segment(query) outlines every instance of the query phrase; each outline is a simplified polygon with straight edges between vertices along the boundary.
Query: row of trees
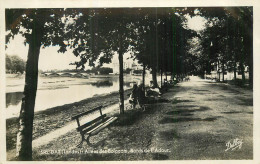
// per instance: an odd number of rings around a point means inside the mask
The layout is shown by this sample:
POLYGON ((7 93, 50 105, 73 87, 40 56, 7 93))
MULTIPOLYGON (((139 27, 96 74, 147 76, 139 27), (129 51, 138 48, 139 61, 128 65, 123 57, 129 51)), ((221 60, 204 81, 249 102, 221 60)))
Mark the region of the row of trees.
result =
POLYGON ((137 42, 138 44, 134 46, 135 57, 141 63, 142 63, 144 67, 152 70, 153 83, 153 87, 158 87, 157 80, 157 72, 166 74, 170 71, 173 77, 177 75, 188 72, 187 69, 190 61, 186 60, 188 58, 187 56, 188 40, 193 37, 196 36, 196 32, 188 29, 184 27, 185 19, 184 14, 191 13, 193 14, 193 9, 175 8, 160 8, 156 9, 152 9, 150 14, 141 21, 141 24, 138 29, 137 42))
POLYGON ((95 67, 90 70, 86 70, 87 73, 92 73, 97 74, 108 75, 109 73, 113 73, 113 69, 112 68, 104 67, 95 67))
POLYGON ((6 53, 6 71, 9 73, 19 73, 23 74, 25 70, 25 66, 26 64, 24 60, 18 56, 16 55, 7 55, 6 53))
MULTIPOLYGON (((197 47, 191 52, 195 57, 194 63, 195 63, 197 70, 200 74, 204 74, 205 70, 208 74, 213 69, 212 64, 216 63, 220 66, 223 78, 224 80, 224 73, 227 69, 234 72, 234 79, 236 79, 236 75, 237 71, 241 72, 242 76, 242 80, 245 81, 245 66, 249 66, 249 80, 251 87, 253 84, 253 12, 252 7, 232 8, 202 8, 198 14, 202 15, 207 19, 206 28, 200 34, 196 39, 198 42, 197 47)), ((190 44, 196 44, 195 42, 190 44)))
POLYGON ((145 73, 145 69, 152 69, 153 87, 158 87, 157 80, 157 72, 172 72, 173 75, 184 70, 176 66, 184 67, 183 66, 181 55, 185 55, 185 49, 188 38, 195 34, 195 33, 184 28, 182 23, 183 23, 184 16, 176 13, 179 11, 183 11, 188 10, 183 8, 176 9, 172 8, 148 8, 144 9, 140 8, 136 8, 132 9, 128 8, 120 9, 69 9, 66 11, 67 17, 74 19, 73 23, 68 24, 65 36, 67 44, 70 48, 74 48, 73 52, 76 56, 80 56, 81 61, 74 63, 77 67, 84 69, 87 62, 92 67, 98 59, 100 65, 111 62, 112 57, 115 53, 118 54, 119 64, 119 78, 120 84, 119 88, 120 98, 120 113, 124 113, 123 68, 123 55, 128 52, 132 52, 132 57, 137 60, 144 66, 143 73, 145 73), (176 54, 181 54, 178 58, 176 54))
POLYGON ((20 34, 25 37, 25 44, 29 44, 28 57, 26 67, 26 72, 24 92, 19 120, 19 128, 17 136, 17 155, 20 160, 30 160, 32 156, 32 135, 34 112, 35 98, 37 89, 38 73, 38 64, 40 49, 50 46, 60 46, 59 52, 65 52, 68 47, 73 49, 74 55, 79 56, 81 60, 79 62, 75 62, 76 68, 80 68, 84 69, 86 63, 93 67, 98 59, 100 64, 111 62, 113 54, 117 53, 119 61, 119 75, 120 113, 124 113, 123 67, 123 55, 130 51, 135 52, 136 56, 132 56, 139 60, 146 68, 152 68, 154 83, 154 87, 158 86, 156 79, 156 74, 159 68, 165 71, 173 67, 176 56, 176 50, 171 50, 179 45, 171 42, 177 40, 175 35, 177 35, 176 29, 182 28, 181 22, 172 8, 166 9, 148 8, 144 9, 140 8, 122 8, 118 9, 25 9, 6 9, 6 29, 9 33, 6 37, 7 44, 11 38, 18 34, 20 34), (162 60, 162 54, 166 57, 171 57, 171 60, 162 60), (166 64, 167 67, 162 67, 166 64))

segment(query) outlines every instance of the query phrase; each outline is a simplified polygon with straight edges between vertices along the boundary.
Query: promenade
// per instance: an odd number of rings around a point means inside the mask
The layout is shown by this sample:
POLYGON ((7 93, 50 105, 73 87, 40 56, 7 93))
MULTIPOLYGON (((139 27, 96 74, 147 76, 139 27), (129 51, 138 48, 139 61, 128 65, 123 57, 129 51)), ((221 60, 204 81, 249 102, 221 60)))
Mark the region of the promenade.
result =
MULTIPOLYGON (((212 160, 216 159, 220 160, 233 159, 253 159, 253 94, 252 90, 243 89, 238 87, 223 83, 218 83, 208 80, 201 79, 197 77, 191 77, 191 80, 187 82, 182 82, 171 88, 159 99, 153 103, 148 105, 145 111, 138 110, 126 111, 126 115, 122 117, 109 129, 107 128, 95 136, 91 137, 90 141, 93 145, 89 145, 85 142, 80 149, 75 146, 81 141, 79 133, 72 128, 64 133, 56 133, 61 135, 56 136, 47 142, 34 147, 33 156, 34 160, 128 160, 212 160)), ((36 144, 41 142, 40 138, 32 143, 36 144)))

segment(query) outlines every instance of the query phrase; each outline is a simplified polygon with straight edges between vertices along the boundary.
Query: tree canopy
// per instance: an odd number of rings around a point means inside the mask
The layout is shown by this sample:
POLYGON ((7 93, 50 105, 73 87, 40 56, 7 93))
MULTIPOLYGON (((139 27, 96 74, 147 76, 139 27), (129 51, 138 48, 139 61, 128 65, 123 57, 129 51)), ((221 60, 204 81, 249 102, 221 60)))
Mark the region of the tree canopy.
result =
POLYGON ((18 56, 16 55, 6 55, 6 71, 10 72, 11 73, 19 73, 23 74, 25 70, 25 66, 26 64, 24 60, 18 56))
MULTIPOLYGON (((243 72, 245 66, 249 66, 250 71, 249 72, 250 83, 252 86, 253 73, 253 50, 252 52, 253 44, 252 29, 253 22, 253 18, 252 7, 226 7, 222 8, 199 8, 199 12, 198 14, 206 18, 207 22, 205 30, 200 33, 199 40, 200 45, 195 54, 199 55, 196 62, 197 67, 200 66, 198 71, 201 75, 205 71, 209 73, 212 69, 212 64, 218 62, 222 65, 221 69, 222 73, 226 71, 227 67, 235 72, 237 68, 238 69, 243 72), (237 63, 239 63, 240 67, 237 67, 237 63)), ((243 77, 244 79, 244 72, 243 77)))

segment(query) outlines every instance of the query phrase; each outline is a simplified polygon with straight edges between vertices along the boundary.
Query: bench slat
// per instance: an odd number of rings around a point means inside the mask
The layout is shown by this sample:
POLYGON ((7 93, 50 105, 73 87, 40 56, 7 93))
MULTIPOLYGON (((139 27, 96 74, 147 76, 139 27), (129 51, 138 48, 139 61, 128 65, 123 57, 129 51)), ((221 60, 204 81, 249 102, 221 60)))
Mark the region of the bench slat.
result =
POLYGON ((103 115, 98 117, 82 125, 77 128, 77 131, 81 131, 85 128, 91 125, 92 124, 93 124, 99 121, 100 120, 105 118, 106 116, 106 114, 103 115))
POLYGON ((110 117, 107 121, 101 124, 100 125, 86 133, 89 134, 94 134, 95 135, 96 134, 103 129, 116 120, 117 120, 117 117, 110 117))
POLYGON ((105 119, 100 120, 85 128, 84 129, 83 131, 82 129, 83 134, 87 133, 91 130, 95 128, 101 124, 102 124, 108 120, 110 118, 108 117, 103 118, 105 119))
POLYGON ((98 128, 104 125, 104 124, 112 119, 112 117, 109 117, 111 118, 107 118, 109 119, 105 121, 100 124, 94 128, 92 128, 92 129, 87 131, 87 134, 89 134, 96 130, 98 128))
POLYGON ((95 108, 90 110, 74 116, 71 118, 73 120, 85 115, 86 115, 93 112, 97 110, 101 110, 102 106, 99 106, 95 108))
POLYGON ((108 126, 112 123, 117 120, 117 117, 113 117, 110 121, 108 121, 94 131, 91 132, 91 134, 95 135, 108 126))

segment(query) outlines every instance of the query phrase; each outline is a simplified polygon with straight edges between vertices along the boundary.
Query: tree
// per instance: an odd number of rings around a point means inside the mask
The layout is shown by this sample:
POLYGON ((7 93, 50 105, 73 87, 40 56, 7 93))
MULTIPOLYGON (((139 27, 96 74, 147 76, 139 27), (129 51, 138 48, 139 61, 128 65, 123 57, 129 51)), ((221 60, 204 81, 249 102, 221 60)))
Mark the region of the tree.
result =
POLYGON ((24 73, 25 69, 25 61, 18 56, 15 55, 13 56, 6 55, 6 70, 8 70, 12 72, 13 73, 18 73, 18 72, 22 74, 24 73))
POLYGON ((92 68, 92 70, 90 72, 97 74, 98 74, 98 73, 102 75, 106 75, 110 73, 113 73, 113 69, 112 68, 104 67, 94 67, 96 68, 92 68))
POLYGON ((186 17, 182 16, 192 11, 182 8, 153 8, 148 10, 146 9, 139 9, 145 13, 144 17, 140 17, 137 33, 138 33, 137 42, 138 44, 134 46, 135 53, 135 57, 139 62, 152 69, 153 81, 154 82, 153 87, 158 87, 157 81, 157 77, 156 73, 160 71, 162 76, 162 72, 172 72, 173 75, 178 74, 189 71, 188 70, 189 65, 188 62, 191 62, 186 55, 186 51, 188 47, 188 39, 195 35, 195 32, 184 27, 185 18, 186 17))
POLYGON ((9 43, 10 38, 14 38, 15 35, 20 34, 26 38, 24 43, 29 45, 28 56, 26 64, 25 84, 20 114, 19 119, 19 127, 17 137, 17 156, 19 160, 32 160, 32 136, 33 128, 34 110, 37 87, 38 75, 38 64, 40 49, 48 46, 61 45, 59 52, 64 52, 66 46, 61 38, 65 24, 62 23, 63 9, 6 9, 6 29, 8 33, 6 36, 6 43, 9 43))
POLYGON ((133 70, 130 68, 126 68, 124 71, 124 73, 129 74, 131 74, 129 73, 133 70))
POLYGON ((72 26, 70 31, 67 34, 69 40, 73 39, 70 45, 74 48, 74 53, 76 56, 80 55, 81 61, 74 63, 78 66, 84 69, 84 65, 87 63, 91 66, 95 66, 94 62, 98 60, 100 65, 111 62, 111 59, 115 53, 118 54, 119 66, 119 83, 120 105, 120 113, 124 114, 124 97, 123 82, 124 84, 123 75, 123 55, 127 52, 131 50, 131 46, 133 42, 132 36, 134 35, 135 31, 134 27, 134 23, 137 19, 133 16, 137 9, 82 9, 76 10, 72 9, 70 12, 75 13, 75 17, 78 16, 75 22, 72 26))
POLYGON ((13 69, 12 62, 11 58, 7 55, 6 56, 6 70, 12 70, 13 69))
POLYGON ((137 35, 135 43, 138 43, 133 46, 133 50, 135 51, 135 55, 133 57, 143 64, 143 73, 145 69, 145 67, 152 69, 152 74, 153 86, 151 87, 158 87, 157 78, 157 73, 159 69, 159 65, 161 57, 160 52, 162 48, 161 46, 162 40, 160 28, 162 24, 167 22, 163 22, 162 17, 166 16, 163 9, 159 11, 157 8, 145 9, 144 9, 140 8, 138 14, 140 19, 137 23, 137 35))
POLYGON ((238 8, 237 14, 238 13, 237 21, 239 22, 239 26, 241 30, 241 32, 239 36, 241 36, 242 48, 242 52, 243 54, 241 55, 242 59, 245 63, 245 64, 249 66, 249 83, 252 88, 253 88, 253 8, 251 7, 240 7, 242 8, 238 8))
MULTIPOLYGON (((225 70, 225 65, 233 67, 234 75, 236 75, 237 67, 238 62, 240 66, 238 67, 242 73, 243 82, 245 78, 244 71, 244 67, 248 65, 250 70, 249 73, 249 78, 250 84, 252 87, 253 77, 253 65, 252 36, 252 7, 222 7, 220 8, 198 8, 200 15, 204 17, 208 20, 207 27, 202 33, 200 37, 202 46, 200 50, 204 56, 201 59, 207 58, 210 62, 203 63, 205 62, 197 62, 202 65, 208 63, 210 64, 217 62, 221 64, 223 74, 225 70)), ((207 72, 211 70, 210 66, 209 69, 204 68, 207 72)), ((224 73, 222 76, 224 77, 224 73)))

